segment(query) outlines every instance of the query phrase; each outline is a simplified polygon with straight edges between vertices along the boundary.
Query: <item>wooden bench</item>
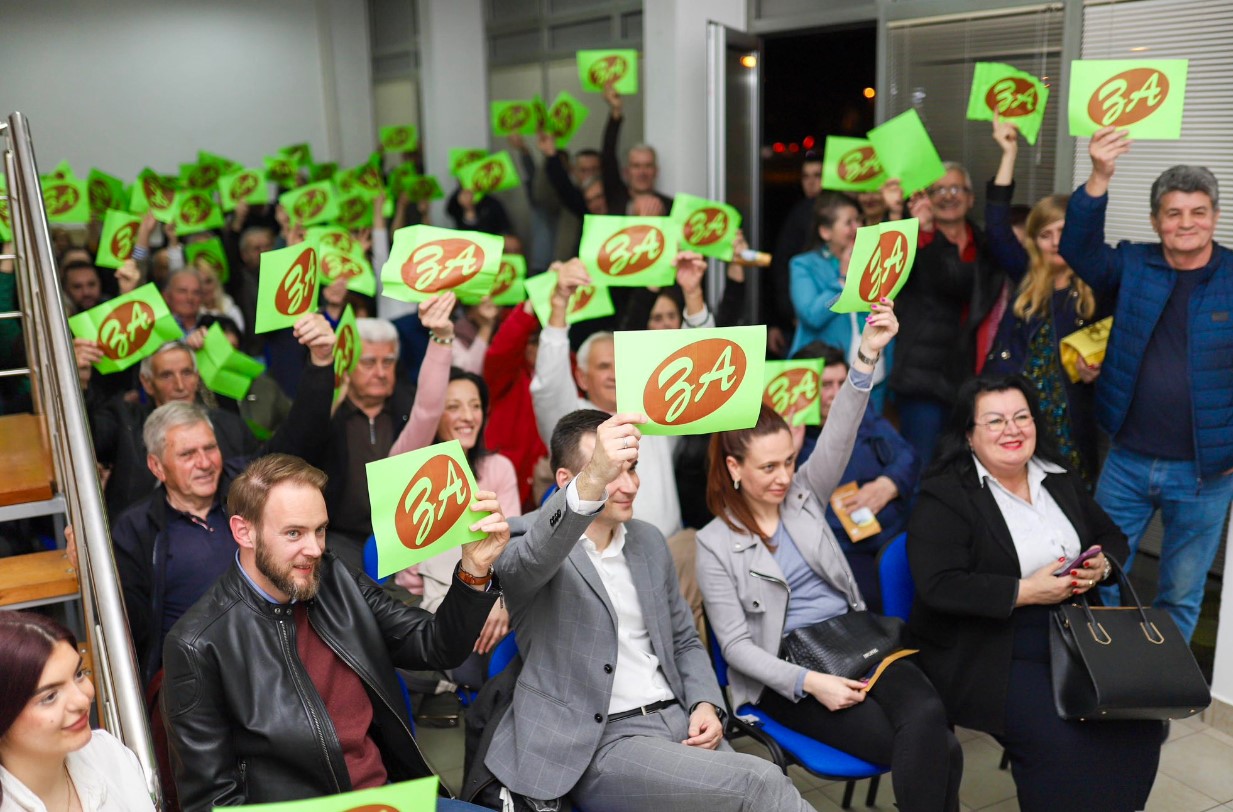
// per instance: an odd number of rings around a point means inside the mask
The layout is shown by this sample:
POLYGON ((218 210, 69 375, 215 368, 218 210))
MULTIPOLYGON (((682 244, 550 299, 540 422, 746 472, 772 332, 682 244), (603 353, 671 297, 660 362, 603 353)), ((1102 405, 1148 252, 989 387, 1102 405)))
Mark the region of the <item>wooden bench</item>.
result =
POLYGON ((6 506, 52 499, 53 494, 54 471, 50 452, 45 443, 45 433, 41 417, 31 414, 0 415, 0 452, 5 462, 0 468, 0 506, 6 506))
POLYGON ((64 550, 54 550, 8 557, 0 560, 0 607, 15 608, 38 605, 66 600, 77 596, 79 589, 77 573, 64 550))

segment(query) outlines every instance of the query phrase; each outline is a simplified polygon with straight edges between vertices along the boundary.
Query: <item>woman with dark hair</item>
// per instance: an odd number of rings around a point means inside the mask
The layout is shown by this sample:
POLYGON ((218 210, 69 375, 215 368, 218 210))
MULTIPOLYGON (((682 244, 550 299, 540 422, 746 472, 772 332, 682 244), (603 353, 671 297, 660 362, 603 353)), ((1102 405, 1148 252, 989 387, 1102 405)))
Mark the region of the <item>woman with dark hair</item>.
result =
MULTIPOLYGON (((822 192, 814 203, 813 240, 809 251, 792 258, 789 263, 791 300, 798 319, 797 327, 789 355, 793 356, 806 345, 817 340, 841 348, 849 360, 859 342, 865 314, 831 312, 830 306, 843 290, 846 280, 848 264, 858 230, 862 224, 861 206, 854 198, 839 192, 822 192)), ((885 399, 885 379, 889 372, 893 349, 888 347, 875 370, 872 400, 876 411, 881 412, 885 399)))
POLYGON ((44 616, 31 613, 0 610, 0 745, 0 812, 47 812, 54 809, 75 812, 141 812, 154 809, 141 767, 133 753, 106 731, 90 729, 90 711, 95 693, 72 632, 44 616))
POLYGON ((909 658, 896 660, 887 667, 870 690, 864 682, 804 668, 779 657, 784 637, 795 630, 822 623, 848 612, 866 610, 865 602, 839 545, 825 518, 825 507, 846 466, 868 400, 874 365, 898 328, 891 302, 875 303, 849 375, 835 399, 813 455, 805 466, 796 472, 794 440, 785 421, 765 405, 754 428, 715 434, 712 439, 707 501, 715 518, 698 533, 697 575, 711 629, 727 660, 734 705, 752 703, 785 726, 863 759, 891 766, 897 804, 901 810, 958 810, 963 751, 947 726, 944 708, 934 688, 909 658))
POLYGON ((1064 467, 1041 420, 1033 385, 1020 375, 972 379, 961 387, 948 433, 943 437, 936 462, 924 480, 909 523, 907 551, 917 592, 910 622, 922 667, 939 689, 952 723, 993 734, 1008 752, 1022 810, 1068 809, 1119 812, 1144 808, 1155 777, 1161 744, 1160 722, 1064 720, 1057 715, 1052 696, 1048 631, 1051 608, 1080 594, 1099 602, 1096 585, 1110 576, 1105 551, 1124 561, 1128 550, 1125 536, 1087 492, 1082 479, 1064 467), (1073 564, 1082 551, 1092 557, 1073 564))

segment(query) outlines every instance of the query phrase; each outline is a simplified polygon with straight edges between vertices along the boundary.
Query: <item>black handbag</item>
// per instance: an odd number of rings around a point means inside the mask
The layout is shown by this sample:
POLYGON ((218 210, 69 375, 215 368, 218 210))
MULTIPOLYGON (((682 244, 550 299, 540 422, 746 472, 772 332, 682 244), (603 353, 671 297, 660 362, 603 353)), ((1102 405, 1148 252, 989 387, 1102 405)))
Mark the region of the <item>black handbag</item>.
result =
POLYGON ((783 641, 787 661, 811 670, 852 679, 858 678, 866 674, 888 656, 904 648, 903 640, 905 625, 901 619, 879 615, 868 611, 850 611, 827 620, 792 631, 783 641))
POLYGON ((1123 596, 1130 595, 1131 605, 1119 607, 1090 607, 1084 595, 1053 609, 1050 627, 1050 652, 1053 689, 1056 711, 1062 719, 1097 720, 1159 720, 1187 718, 1200 712, 1211 703, 1210 690, 1187 643, 1167 611, 1143 606, 1117 560, 1106 553, 1106 558, 1119 580, 1123 596))

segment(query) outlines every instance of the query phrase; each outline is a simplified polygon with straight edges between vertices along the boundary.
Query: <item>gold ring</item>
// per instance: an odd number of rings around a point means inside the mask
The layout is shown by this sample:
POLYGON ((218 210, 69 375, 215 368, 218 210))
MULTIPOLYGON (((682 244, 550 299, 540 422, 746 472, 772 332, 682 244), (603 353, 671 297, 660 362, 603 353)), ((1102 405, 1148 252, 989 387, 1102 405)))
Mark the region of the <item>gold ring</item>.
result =
POLYGON ((1089 579, 1088 584, 1089 582, 1089 588, 1093 587, 1095 582, 1093 579, 1089 579))

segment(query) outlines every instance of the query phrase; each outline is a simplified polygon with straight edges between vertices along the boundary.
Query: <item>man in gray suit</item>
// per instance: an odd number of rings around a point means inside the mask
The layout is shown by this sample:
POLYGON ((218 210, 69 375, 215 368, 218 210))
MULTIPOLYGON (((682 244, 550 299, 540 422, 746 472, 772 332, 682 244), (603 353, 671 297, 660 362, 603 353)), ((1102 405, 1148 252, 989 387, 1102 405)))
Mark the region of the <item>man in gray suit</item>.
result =
POLYGON ((550 441, 558 491, 541 510, 524 517, 525 532, 513 538, 494 568, 505 591, 524 664, 510 707, 498 725, 484 763, 506 787, 549 810, 566 794, 584 809, 638 812, 650 809, 708 812, 811 810, 786 776, 767 760, 733 752, 723 739, 722 696, 706 653, 698 637, 663 536, 653 525, 632 519, 642 416, 579 410, 560 419, 550 441))

